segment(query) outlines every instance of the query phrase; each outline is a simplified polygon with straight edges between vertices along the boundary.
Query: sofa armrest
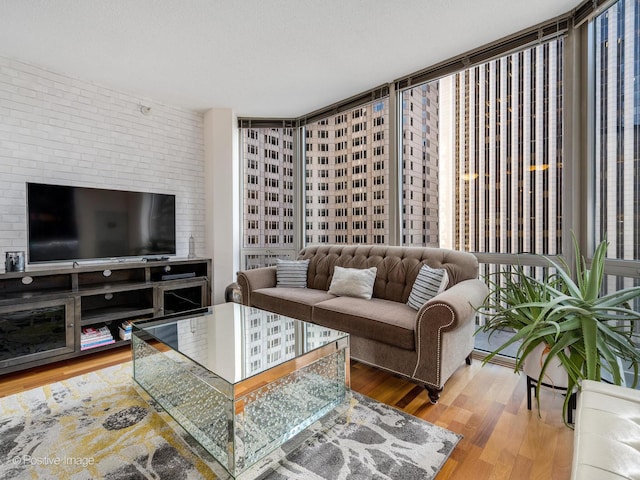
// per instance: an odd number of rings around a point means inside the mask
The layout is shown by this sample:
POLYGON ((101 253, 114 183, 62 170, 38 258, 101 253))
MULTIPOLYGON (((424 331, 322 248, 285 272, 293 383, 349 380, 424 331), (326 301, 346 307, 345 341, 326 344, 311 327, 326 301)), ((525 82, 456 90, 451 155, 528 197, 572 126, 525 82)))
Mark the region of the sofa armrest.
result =
POLYGON ((419 360, 416 366, 414 376, 437 388, 441 388, 450 375, 465 359, 473 351, 475 324, 475 308, 480 306, 484 301, 488 293, 488 289, 485 283, 477 279, 470 279, 458 283, 430 300, 418 311, 416 319, 416 349, 418 353, 419 360), (451 338, 446 339, 446 348, 442 348, 445 341, 444 335, 451 338))
POLYGON ((276 275, 277 267, 273 266, 241 271, 237 275, 237 282, 240 286, 242 297, 242 303, 245 305, 251 306, 251 292, 263 288, 276 287, 277 283, 277 279, 276 275))
POLYGON ((475 316, 476 310, 484 301, 489 292, 487 286, 483 281, 476 279, 471 279, 460 282, 429 300, 418 312, 418 317, 426 315, 429 320, 421 326, 429 331, 435 332, 442 327, 445 331, 456 329, 462 322, 473 322, 475 316), (436 307, 447 307, 452 309, 448 319, 446 319, 447 315, 434 315, 436 307))

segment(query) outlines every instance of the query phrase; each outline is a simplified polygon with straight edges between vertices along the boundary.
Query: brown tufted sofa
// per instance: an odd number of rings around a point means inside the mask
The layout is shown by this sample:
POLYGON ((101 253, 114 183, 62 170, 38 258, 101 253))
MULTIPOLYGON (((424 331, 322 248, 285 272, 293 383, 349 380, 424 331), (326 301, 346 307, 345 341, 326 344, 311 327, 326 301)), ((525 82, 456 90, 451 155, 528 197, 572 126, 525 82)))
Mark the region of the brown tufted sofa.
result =
POLYGON ((307 288, 276 288, 276 266, 238 272, 238 279, 244 304, 350 333, 350 354, 353 359, 405 376, 426 386, 432 403, 437 402, 445 382, 464 361, 470 364, 473 347, 475 308, 482 303, 488 292, 486 285, 478 279, 478 261, 471 253, 434 248, 381 246, 347 246, 324 245, 307 247, 299 252, 298 259, 310 259, 307 275, 307 288), (377 268, 372 300, 348 297, 338 297, 328 293, 335 265, 350 268, 377 268), (446 290, 429 301, 418 312, 406 304, 416 277, 424 262, 433 268, 445 268, 449 276, 449 284, 446 290))

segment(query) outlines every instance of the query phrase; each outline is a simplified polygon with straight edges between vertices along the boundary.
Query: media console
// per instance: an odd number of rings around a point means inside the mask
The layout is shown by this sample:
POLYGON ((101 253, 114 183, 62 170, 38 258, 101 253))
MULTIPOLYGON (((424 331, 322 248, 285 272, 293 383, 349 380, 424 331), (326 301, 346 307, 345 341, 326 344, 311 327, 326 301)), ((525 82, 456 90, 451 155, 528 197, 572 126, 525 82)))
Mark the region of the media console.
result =
POLYGON ((129 344, 130 322, 205 307, 211 305, 211 259, 171 259, 148 262, 123 262, 71 267, 47 268, 35 267, 23 272, 10 272, 0 275, 0 375, 53 362, 129 344))

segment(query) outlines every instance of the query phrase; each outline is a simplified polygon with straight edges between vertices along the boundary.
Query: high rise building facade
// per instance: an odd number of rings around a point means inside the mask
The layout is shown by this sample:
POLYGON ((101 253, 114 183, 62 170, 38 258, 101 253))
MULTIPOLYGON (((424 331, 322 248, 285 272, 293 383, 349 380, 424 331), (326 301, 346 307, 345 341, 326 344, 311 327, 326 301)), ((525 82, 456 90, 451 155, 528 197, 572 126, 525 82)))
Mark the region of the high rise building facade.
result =
MULTIPOLYGON (((389 244, 390 201, 389 102, 383 99, 326 118, 305 127, 304 188, 304 239, 306 244, 323 243, 347 244, 352 243, 389 244)), ((247 128, 242 130, 244 197, 243 239, 245 248, 265 249, 288 248, 293 247, 294 231, 293 216, 294 204, 293 132, 286 128, 247 128)), ((415 87, 403 101, 402 135, 404 139, 402 173, 405 184, 402 194, 403 222, 403 242, 408 245, 438 245, 438 129, 438 91, 436 83, 415 87)), ((270 263, 264 254, 247 257, 248 266, 270 263)))
POLYGON ((416 86, 402 93, 402 196, 402 244, 409 246, 426 246, 437 247, 441 246, 439 203, 441 194, 439 173, 440 169, 440 156, 439 147, 440 137, 439 82, 435 81, 416 86))
POLYGON ((609 242, 608 257, 623 260, 640 260, 640 2, 633 0, 620 0, 596 18, 593 29, 595 86, 594 90, 594 149, 595 163, 594 174, 595 194, 594 223, 595 237, 598 242, 606 237, 609 242))
MULTIPOLYGON (((401 244, 435 246, 505 256, 481 266, 481 275, 509 268, 517 253, 563 254, 563 229, 575 228, 563 218, 565 180, 564 175, 564 40, 561 36, 399 93, 399 178, 392 178, 396 153, 389 151, 389 100, 382 100, 331 116, 306 128, 304 179, 293 179, 292 134, 286 130, 242 129, 245 157, 245 247, 293 247, 293 197, 288 188, 297 181, 304 189, 304 242, 309 243, 390 243, 390 223, 397 221, 390 200, 390 182, 398 182, 400 202, 401 244)), ((589 169, 587 218, 579 229, 597 243, 606 238, 610 243, 607 256, 619 262, 610 262, 604 289, 609 291, 639 284, 634 263, 640 260, 640 0, 618 0, 596 17, 591 26, 589 69, 593 74, 593 91, 589 91, 590 110, 577 113, 593 116, 592 151, 583 148, 584 158, 572 159, 577 170, 589 169)), ((540 267, 530 267, 532 276, 544 273, 540 267)))
POLYGON ((451 172, 455 186, 453 201, 455 205, 453 232, 455 240, 453 248, 475 252, 556 254, 561 252, 562 229, 563 129, 563 39, 559 38, 458 73, 439 81, 448 83, 448 98, 441 96, 440 109, 448 111, 454 125, 448 138, 440 138, 441 143, 449 142, 450 159, 440 157, 441 162, 453 162, 451 172))
MULTIPOLYGON (((289 128, 246 128, 241 130, 242 134, 241 143, 243 163, 243 226, 242 231, 243 245, 244 249, 294 249, 294 199, 295 191, 293 130, 289 128)), ((243 260, 243 268, 251 268, 271 264, 281 254, 247 253, 243 260)))
MULTIPOLYGON (((555 254, 561 251, 562 230, 563 108, 563 39, 559 38, 402 92, 401 147, 401 176, 402 240, 403 245, 440 246, 478 252, 555 254)), ((389 99, 381 99, 305 126, 304 196, 304 243, 354 243, 389 244, 390 200, 389 99)), ((244 247, 271 248, 293 247, 294 205, 293 133, 291 129, 243 129, 245 196, 244 247)))
MULTIPOLYGON (((619 0, 595 18, 592 30, 594 83, 593 100, 594 136, 593 149, 594 162, 593 169, 594 203, 592 216, 593 222, 594 244, 606 239, 609 243, 607 257, 618 261, 609 265, 611 274, 606 275, 603 290, 607 293, 626 288, 640 285, 636 264, 640 257, 640 0, 619 0)), ((633 306, 636 311, 640 310, 640 300, 635 300, 633 306)), ((636 331, 640 331, 640 323, 636 321, 636 331)))
POLYGON ((305 240, 307 244, 327 243, 338 244, 388 244, 389 226, 389 170, 388 99, 382 100, 331 116, 306 127, 305 159, 305 240))

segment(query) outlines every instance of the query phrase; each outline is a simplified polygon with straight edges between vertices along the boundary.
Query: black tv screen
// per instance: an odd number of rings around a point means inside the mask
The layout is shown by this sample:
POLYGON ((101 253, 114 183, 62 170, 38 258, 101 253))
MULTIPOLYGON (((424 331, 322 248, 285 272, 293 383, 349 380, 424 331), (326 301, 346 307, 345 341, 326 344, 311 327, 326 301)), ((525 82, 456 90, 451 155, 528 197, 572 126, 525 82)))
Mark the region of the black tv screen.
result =
POLYGON ((175 195, 31 183, 27 183, 28 263, 161 255, 172 255, 176 254, 175 215, 175 195))

